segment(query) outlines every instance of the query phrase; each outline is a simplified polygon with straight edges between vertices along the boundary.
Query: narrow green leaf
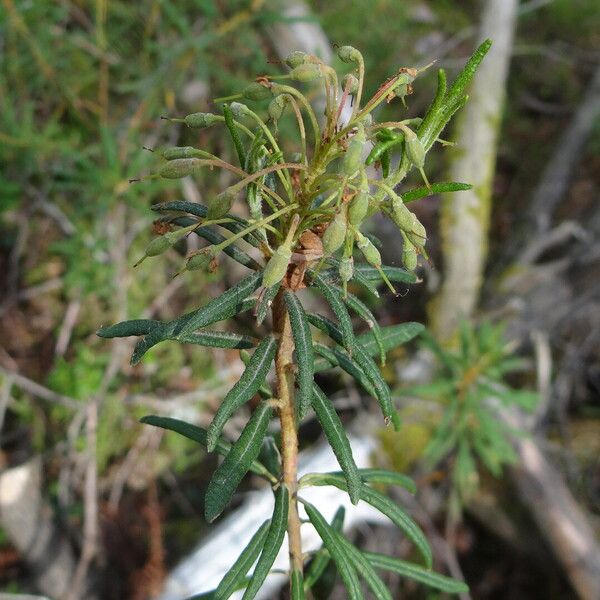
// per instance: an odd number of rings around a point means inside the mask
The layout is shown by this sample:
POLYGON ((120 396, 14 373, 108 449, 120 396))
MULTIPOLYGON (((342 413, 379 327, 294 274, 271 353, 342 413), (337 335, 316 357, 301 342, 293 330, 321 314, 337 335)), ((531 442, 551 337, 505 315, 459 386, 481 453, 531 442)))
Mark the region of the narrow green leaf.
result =
MULTIPOLYGON (((409 341, 421 333, 425 327, 421 324, 416 322, 408 322, 403 324, 389 326, 382 328, 382 340, 384 347, 387 352, 409 341)), ((371 331, 356 337, 357 341, 365 350, 371 356, 377 356, 378 348, 371 331)), ((339 366, 336 361, 329 363, 330 357, 326 359, 322 358, 316 360, 314 368, 315 372, 323 371, 328 369, 332 366, 339 366)))
POLYGON ((255 300, 247 298, 259 287, 263 273, 257 272, 247 277, 218 297, 209 302, 205 306, 185 314, 180 317, 169 322, 163 323, 153 329, 135 345, 130 364, 134 365, 138 363, 147 351, 155 345, 166 340, 179 340, 180 336, 184 337, 196 330, 212 324, 218 321, 227 319, 254 306, 255 300))
MULTIPOLYGON (((390 499, 376 490, 366 485, 362 485, 360 489, 360 498, 390 518, 395 525, 400 528, 415 545, 425 560, 426 566, 430 569, 432 562, 432 553, 426 538, 422 531, 409 515, 390 499)), ((345 479, 337 475, 312 473, 303 477, 301 481, 301 485, 333 486, 346 491, 348 490, 345 479)))
POLYGON ((261 325, 266 317, 274 299, 280 288, 282 282, 279 282, 273 286, 264 289, 255 308, 256 319, 258 325, 261 325))
POLYGON ((268 402, 262 402, 252 415, 239 438, 234 444, 222 463, 215 472, 208 486, 205 497, 205 517, 208 522, 212 522, 224 509, 230 501, 239 484, 258 455, 271 417, 272 409, 268 402))
POLYGON ((160 321, 148 319, 135 319, 133 320, 124 321, 107 327, 103 327, 97 331, 96 335, 102 338, 109 338, 133 336, 137 336, 149 334, 152 330, 163 325, 160 321))
POLYGON ((245 151, 242 143, 230 108, 228 104, 223 104, 223 114, 225 119, 225 123, 230 133, 236 150, 241 167, 244 168, 246 163, 245 151))
MULTIPOLYGON (((394 282, 409 283, 415 283, 417 279, 416 275, 402 268, 383 265, 381 268, 390 281, 394 282)), ((383 282, 379 270, 369 265, 363 264, 355 264, 355 274, 359 273, 366 279, 372 282, 383 282)))
MULTIPOLYGON (((238 263, 253 270, 259 270, 262 268, 260 264, 237 246, 238 245, 234 243, 224 248, 223 252, 238 263)), ((206 240, 211 244, 216 245, 221 243, 227 239, 211 227, 200 227, 193 230, 193 233, 206 240)), ((184 227, 191 225, 195 221, 191 218, 187 217, 179 217, 171 220, 171 223, 184 227)))
MULTIPOLYGON (((321 577, 325 571, 329 563, 331 558, 326 548, 322 547, 314 556, 309 565, 304 580, 304 589, 307 591, 313 587, 321 577)), ((340 533, 343 529, 343 525, 345 514, 345 510, 343 506, 340 506, 335 513, 331 523, 331 528, 340 533)))
POLYGON ((260 589, 272 566, 282 544, 287 527, 287 523, 289 503, 289 491, 286 486, 282 484, 275 492, 275 504, 272 518, 262 552, 259 558, 253 574, 243 596, 242 600, 252 600, 260 589))
MULTIPOLYGON (((148 415, 139 420, 141 423, 163 428, 177 433, 205 447, 207 446, 207 431, 202 428, 180 420, 173 418, 154 415, 148 415)), ((277 475, 269 472, 269 470, 259 462, 255 460, 251 464, 249 470, 273 482, 277 481, 277 475)), ((219 437, 214 451, 223 456, 227 456, 231 448, 231 444, 219 437)))
POLYGON ((314 506, 303 500, 304 507, 312 524, 321 538, 330 555, 337 567, 345 587, 350 600, 363 600, 363 596, 357 574, 353 564, 345 549, 339 542, 335 534, 337 534, 314 506))
POLYGON ((429 133, 433 123, 441 108, 446 95, 447 85, 446 74, 444 69, 439 69, 437 75, 438 82, 437 87, 436 94, 423 119, 418 129, 418 137, 421 139, 430 139, 429 133))
POLYGON ((268 372, 275 355, 277 343, 273 336, 269 336, 261 341, 251 358, 243 374, 233 387, 227 394, 214 417, 208 429, 208 448, 211 452, 221 433, 226 422, 235 411, 255 395, 263 382, 268 372))
POLYGON ((284 298, 289 314, 298 368, 297 381, 298 388, 297 399, 297 406, 298 420, 302 420, 306 414, 311 403, 314 366, 314 355, 313 342, 309 324, 303 307, 296 294, 286 290, 284 298))
POLYGON ((311 277, 318 289, 330 306, 338 321, 342 337, 341 343, 348 351, 351 355, 354 344, 354 333, 351 319, 345 306, 342 300, 342 296, 338 288, 333 286, 319 274, 311 272, 311 277))
POLYGON ((350 445, 343 426, 331 402, 317 385, 313 383, 312 405, 314 410, 332 449, 342 469, 347 485, 347 490, 353 504, 356 504, 360 498, 362 484, 358 470, 353 457, 350 445))
MULTIPOLYGON (((352 281, 360 285, 372 295, 373 297, 378 298, 380 297, 375 285, 358 271, 355 269, 352 277, 352 281)), ((328 262, 334 264, 334 268, 321 271, 320 275, 331 283, 338 283, 340 279, 339 276, 339 265, 340 261, 334 257, 329 257, 328 262)))
POLYGON ((291 600, 305 600, 305 597, 303 581, 303 576, 302 572, 294 570, 291 576, 291 592, 290 596, 291 600))
POLYGON ((268 470, 274 474, 279 478, 281 475, 281 458, 279 449, 275 441, 274 437, 269 435, 264 438, 259 457, 260 462, 266 466, 268 470))
POLYGON ((338 292, 342 297, 344 301, 358 316, 364 320, 368 327, 372 330, 373 336, 379 348, 380 354, 380 361, 382 365, 385 365, 385 361, 386 355, 382 337, 382 330, 376 318, 368 307, 358 298, 349 292, 344 297, 343 290, 338 288, 338 292))
MULTIPOLYGON (((393 485, 397 485, 407 490, 412 493, 416 493, 416 485, 413 479, 405 475, 395 472, 383 469, 367 468, 358 469, 362 480, 367 483, 373 483, 393 485)), ((331 475, 339 476, 343 476, 343 472, 332 472, 331 475)))
POLYGON ((366 552, 363 554, 375 568, 381 569, 393 572, 426 585, 433 588, 444 592, 456 594, 465 593, 469 592, 469 587, 464 583, 451 578, 431 571, 422 567, 406 561, 376 553, 366 552))
POLYGON ((372 397, 376 397, 376 392, 369 380, 362 369, 343 351, 335 347, 331 348, 319 343, 315 343, 314 348, 315 352, 325 359, 331 366, 338 366, 351 376, 372 397))
POLYGON ((245 335, 235 333, 211 331, 206 331, 198 333, 190 333, 178 335, 177 340, 183 343, 187 343, 209 347, 213 347, 235 349, 246 349, 254 347, 255 343, 254 339, 245 335))
POLYGON ((259 528, 241 553, 236 561, 223 578, 214 592, 214 600, 227 600, 238 588, 240 584, 246 581, 246 575, 262 551, 270 523, 270 520, 266 520, 259 528))
POLYGON ((390 592, 382 580, 377 574, 373 567, 362 553, 341 534, 336 532, 332 532, 338 543, 345 551, 359 575, 363 578, 373 593, 376 600, 393 600, 390 592))
MULTIPOLYGON (((390 390, 373 360, 369 354, 359 343, 354 341, 352 358, 361 368, 372 385, 376 392, 376 397, 379 403, 386 422, 386 423, 393 422, 396 427, 397 415, 392 403, 390 390)), ((341 332, 334 323, 322 315, 314 314, 309 314, 308 319, 310 323, 321 330, 332 338, 337 344, 342 345, 343 341, 341 332)))
POLYGON ((424 186, 402 193, 402 199, 405 204, 415 201, 422 198, 442 193, 447 193, 451 192, 464 191, 472 189, 472 185, 464 183, 454 182, 442 182, 438 183, 433 183, 429 188, 424 186))

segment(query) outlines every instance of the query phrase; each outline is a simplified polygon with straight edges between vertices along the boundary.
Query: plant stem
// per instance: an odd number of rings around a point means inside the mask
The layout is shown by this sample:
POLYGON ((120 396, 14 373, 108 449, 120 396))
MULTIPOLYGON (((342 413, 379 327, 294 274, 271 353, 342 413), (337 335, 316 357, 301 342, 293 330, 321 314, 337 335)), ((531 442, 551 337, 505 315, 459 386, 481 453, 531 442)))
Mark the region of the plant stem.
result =
POLYGON ((274 331, 279 337, 279 343, 276 358, 277 389, 279 404, 279 414, 281 426, 281 448, 283 483, 288 489, 290 494, 290 500, 288 516, 288 530, 290 565, 290 571, 303 572, 303 559, 300 526, 297 497, 298 483, 297 478, 298 442, 294 398, 294 370, 293 355, 294 347, 289 316, 283 295, 283 291, 279 291, 273 303, 273 311, 274 331))

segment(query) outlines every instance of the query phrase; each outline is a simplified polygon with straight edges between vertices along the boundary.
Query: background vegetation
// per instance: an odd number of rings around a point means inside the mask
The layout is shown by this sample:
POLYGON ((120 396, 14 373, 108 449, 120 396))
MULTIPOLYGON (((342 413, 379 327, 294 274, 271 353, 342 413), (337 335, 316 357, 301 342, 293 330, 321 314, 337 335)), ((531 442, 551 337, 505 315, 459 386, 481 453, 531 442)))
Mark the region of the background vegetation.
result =
MULTIPOLYGON (((242 367, 227 351, 206 352, 176 345, 158 346, 141 365, 129 367, 130 341, 107 343, 94 335, 100 325, 144 315, 168 319, 223 291, 224 278, 236 281, 235 270, 173 278, 182 261, 176 251, 131 270, 152 235, 150 204, 175 199, 199 200, 223 185, 216 173, 178 185, 156 181, 130 186, 128 179, 149 171, 155 159, 145 148, 192 143, 225 157, 234 151, 218 129, 196 131, 164 125, 160 115, 180 116, 210 107, 212 98, 236 92, 255 73, 279 72, 274 26, 293 24, 278 1, 158 0, 1 0, 0 11, 0 458, 4 472, 40 456, 44 474, 40 492, 81 568, 98 581, 98 598, 145 598, 157 593, 167 572, 205 533, 202 510, 207 458, 193 445, 138 424, 137 419, 148 412, 167 409, 205 421, 242 367)), ((452 395, 448 391, 486 352, 498 360, 507 339, 515 340, 508 353, 529 358, 516 375, 506 367, 489 377, 512 391, 538 389, 545 407, 542 444, 597 530, 599 513, 600 365, 598 266, 600 121, 596 119, 551 222, 570 225, 565 235, 525 265, 514 258, 531 232, 526 226, 529 204, 543 170, 583 99, 600 61, 600 11, 593 0, 529 1, 518 20, 495 178, 488 278, 478 319, 506 320, 506 337, 481 342, 478 324, 466 325, 455 369, 445 349, 438 352, 440 374, 407 388, 411 373, 404 350, 389 361, 386 373, 406 414, 404 435, 376 431, 384 463, 429 475, 421 481, 426 494, 461 502, 463 517, 453 509, 452 545, 475 598, 568 598, 577 596, 519 497, 517 480, 491 477, 502 473, 476 442, 473 454, 448 443, 436 409, 424 415, 421 405, 452 395)), ((363 52, 372 87, 402 66, 421 65, 436 57, 451 72, 474 48, 480 3, 431 0, 348 2, 311 2, 312 16, 303 19, 321 26, 332 44, 353 44, 363 52)), ((410 320, 426 322, 425 306, 436 285, 440 251, 431 232, 430 264, 420 268, 426 279, 400 299, 389 296, 372 308, 385 326, 410 320)), ((29 559, 0 519, 0 588, 15 593, 35 590, 29 559)), ((422 112, 436 85, 433 72, 424 77, 408 100, 408 116, 422 112)), ((349 425, 370 409, 348 390, 340 409, 349 425)), ((419 218, 434 232, 438 199, 429 198, 417 209, 419 218)), ((358 535, 395 547, 391 532, 362 529, 358 535)), ((381 231, 387 262, 397 260, 398 246, 393 236, 381 231)), ((446 511, 440 506, 421 518, 443 530, 446 511)), ((429 163, 429 175, 443 174, 444 164, 429 163)), ((424 597, 412 587, 402 597, 424 597)), ((528 395, 516 399, 531 407, 528 395)), ((307 427, 308 440, 319 435, 307 427)), ((510 463, 509 449, 499 454, 510 463)))

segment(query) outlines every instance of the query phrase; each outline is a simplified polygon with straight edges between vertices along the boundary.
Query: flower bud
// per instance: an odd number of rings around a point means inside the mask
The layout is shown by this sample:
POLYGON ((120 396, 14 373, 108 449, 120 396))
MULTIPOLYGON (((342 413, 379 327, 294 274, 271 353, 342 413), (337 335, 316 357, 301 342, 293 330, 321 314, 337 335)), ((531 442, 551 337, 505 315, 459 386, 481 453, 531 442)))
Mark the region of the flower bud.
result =
POLYGON ((405 135, 405 144, 407 155, 412 164, 418 169, 423 168, 425 159, 425 151, 423 146, 416 134, 411 130, 405 127, 404 131, 405 135))
POLYGON ((271 96, 271 92, 268 88, 257 82, 251 82, 242 92, 242 97, 246 99, 255 101, 259 101, 271 96))
POLYGON ((342 88, 348 91, 348 94, 354 95, 358 93, 359 87, 359 82, 357 77, 350 73, 345 75, 342 81, 342 88))
POLYGON ((271 257, 264 270, 262 283, 265 288, 269 288, 275 286, 283 279, 286 274, 292 253, 290 248, 286 244, 282 244, 274 253, 271 257))
POLYGON ((348 225, 347 220, 347 211, 345 206, 342 206, 341 210, 336 214, 326 230, 325 231, 322 238, 324 256, 328 256, 334 253, 343 245, 346 235, 348 225))
POLYGON ((147 246, 144 253, 144 256, 133 265, 136 267, 144 261, 148 257, 152 257, 161 255, 176 243, 186 232, 186 229, 173 232, 169 232, 153 239, 147 246))
POLYGON ((360 52, 355 48, 351 46, 343 46, 338 49, 337 54, 341 61, 345 63, 356 63, 361 61, 362 57, 360 52))
POLYGON ((320 64, 312 63, 305 63, 307 64, 302 64, 294 68, 289 74, 290 79, 304 83, 311 82, 322 77, 323 75, 322 69, 320 64))
POLYGON ((202 161, 196 158, 180 158, 172 160, 161 166, 158 172, 158 175, 163 178, 174 179, 182 178, 193 174, 203 165, 202 161))
POLYGON ((236 199, 236 193, 230 188, 228 188, 209 200, 208 205, 207 219, 211 220, 221 218, 229 212, 233 205, 236 199))
POLYGON ((339 266, 338 271, 341 281, 345 284, 351 280, 354 274, 354 261, 352 256, 344 256, 341 260, 339 266))
POLYGON ((356 229, 355 236, 357 246, 369 264, 377 268, 381 267, 382 262, 380 252, 369 239, 357 230, 356 229))
POLYGON ((413 227, 413 224, 416 218, 414 214, 407 208, 400 196, 395 195, 392 199, 392 217, 398 228, 404 231, 411 231, 413 227))
POLYGON ((286 107, 290 103, 290 98, 289 94, 283 94, 273 98, 268 107, 268 112, 273 122, 277 123, 277 121, 281 118, 286 107))
POLYGON ((308 62, 309 62, 309 56, 307 53, 300 51, 293 51, 288 54, 284 60, 285 64, 292 68, 292 69, 308 62))
POLYGON ((213 125, 221 120, 219 116, 211 113, 206 113, 200 112, 187 115, 183 120, 186 126, 192 128, 205 128, 209 127, 213 125))
POLYGON ((427 240, 427 236, 425 228, 419 220, 415 216, 412 228, 410 231, 405 231, 408 238, 416 248, 423 248, 427 240))

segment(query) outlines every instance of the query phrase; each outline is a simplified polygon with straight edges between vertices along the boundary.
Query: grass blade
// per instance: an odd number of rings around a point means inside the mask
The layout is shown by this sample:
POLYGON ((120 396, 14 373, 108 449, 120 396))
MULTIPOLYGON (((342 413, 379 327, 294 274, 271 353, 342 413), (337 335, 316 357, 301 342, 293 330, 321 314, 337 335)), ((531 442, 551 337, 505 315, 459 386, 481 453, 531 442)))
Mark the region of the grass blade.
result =
POLYGON ((263 548, 270 523, 270 520, 266 520, 253 536, 231 568, 223 578, 214 592, 214 600, 227 600, 238 588, 241 583, 245 582, 247 573, 257 559, 263 548))
POLYGON ((258 455, 271 417, 272 409, 268 402, 262 402, 252 415, 239 438, 234 444, 222 463, 215 472, 208 486, 205 497, 205 517, 208 523, 218 517, 230 501, 239 484, 258 455))
POLYGON ((377 553, 365 552, 364 555, 371 564, 376 568, 393 572, 410 579, 417 581, 435 589, 445 592, 455 594, 468 593, 469 587, 464 583, 443 575, 434 572, 412 563, 377 553))
POLYGON ((298 420, 302 420, 306 414, 311 404, 313 377, 314 379, 314 353, 312 337, 309 324, 303 307, 296 294, 290 291, 285 291, 284 298, 289 314, 298 368, 297 381, 298 386, 297 401, 298 420))
POLYGON ((277 343, 273 336, 269 336, 261 341, 248 363, 241 377, 227 394, 214 417, 208 429, 208 448, 211 452, 225 424, 232 414, 241 406, 253 397, 261 386, 268 372, 275 355, 277 343))
POLYGON ((345 587, 350 600, 363 600, 363 596, 358 578, 353 564, 345 549, 339 542, 336 536, 336 533, 314 506, 307 502, 303 501, 304 507, 311 522, 317 531, 329 553, 336 565, 345 587))
POLYGON ((288 511, 289 505, 289 491, 286 486, 281 484, 275 493, 275 504, 273 514, 262 552, 259 558, 253 574, 243 596, 242 600, 252 600, 260 589, 270 570, 274 562, 283 541, 287 526, 288 511))
POLYGON ((313 383, 312 405, 329 443, 342 469, 347 485, 347 490, 353 504, 356 504, 360 498, 362 483, 359 472, 354 460, 349 442, 342 424, 331 402, 317 385, 313 383))
MULTIPOLYGON (((165 417, 154 415, 148 415, 139 420, 142 423, 158 427, 178 433, 186 438, 196 442, 206 448, 207 446, 207 430, 175 418, 165 417)), ((255 459, 251 464, 249 470, 258 475, 264 477, 274 483, 277 479, 276 475, 269 472, 267 468, 255 459)), ((223 456, 227 456, 231 448, 231 444, 225 440, 218 438, 214 451, 223 456)))

